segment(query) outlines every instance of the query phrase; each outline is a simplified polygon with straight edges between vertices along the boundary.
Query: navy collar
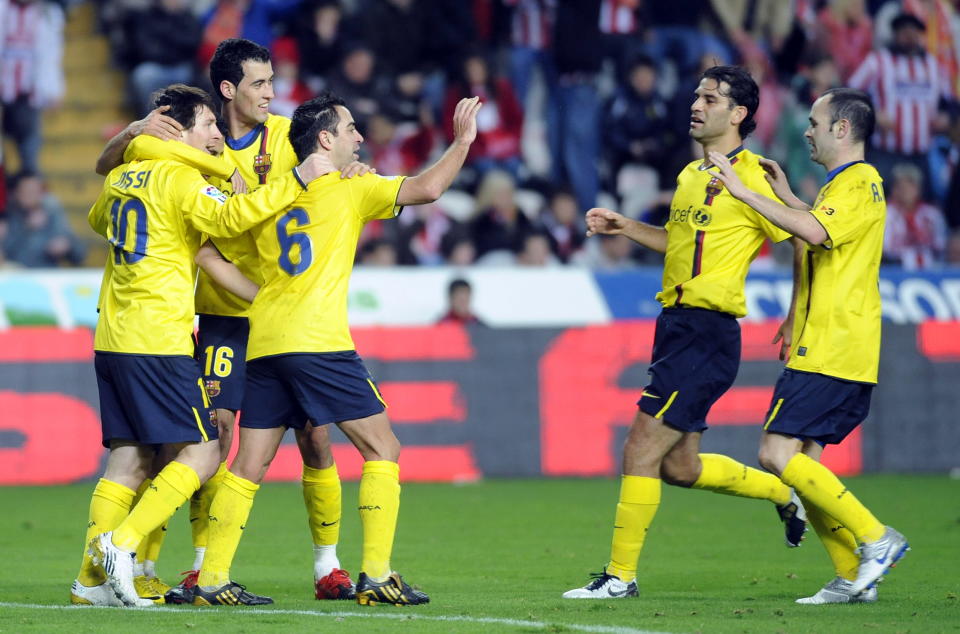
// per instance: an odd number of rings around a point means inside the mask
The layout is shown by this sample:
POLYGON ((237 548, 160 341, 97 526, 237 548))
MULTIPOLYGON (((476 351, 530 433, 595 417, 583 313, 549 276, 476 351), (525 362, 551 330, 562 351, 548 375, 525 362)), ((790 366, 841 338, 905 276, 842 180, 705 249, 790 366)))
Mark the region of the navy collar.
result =
MULTIPOLYGON (((727 154, 725 158, 732 159, 739 153, 744 150, 744 146, 741 144, 736 148, 727 154)), ((711 168, 706 167, 707 160, 706 156, 698 168, 701 172, 711 168)))
POLYGON ((831 170, 827 173, 827 177, 824 185, 828 184, 839 174, 846 169, 856 164, 866 162, 863 160, 856 160, 839 166, 835 169, 831 170))
POLYGON ((229 148, 236 151, 238 150, 242 150, 252 144, 262 131, 265 124, 259 124, 249 132, 243 136, 237 139, 230 138, 229 136, 225 136, 225 142, 229 148))

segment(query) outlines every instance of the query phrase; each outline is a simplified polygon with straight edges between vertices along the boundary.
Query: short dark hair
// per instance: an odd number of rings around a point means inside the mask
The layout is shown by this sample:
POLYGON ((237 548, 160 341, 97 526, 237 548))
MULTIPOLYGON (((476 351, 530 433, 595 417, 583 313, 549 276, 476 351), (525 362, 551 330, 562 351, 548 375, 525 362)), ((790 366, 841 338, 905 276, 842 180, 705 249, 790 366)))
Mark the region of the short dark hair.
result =
POLYGON ((714 66, 705 70, 700 79, 712 79, 718 82, 718 92, 721 81, 729 85, 729 93, 720 93, 727 97, 734 106, 744 106, 747 110, 747 115, 739 125, 739 131, 741 138, 745 138, 757 128, 754 117, 759 105, 759 87, 747 70, 739 66, 727 65, 723 66, 714 66))
POLYGON ((876 115, 870 96, 865 92, 850 88, 843 87, 830 89, 824 92, 821 97, 830 96, 830 126, 844 118, 850 122, 853 140, 857 142, 864 142, 872 136, 876 123, 876 115))
POLYGON ((921 19, 914 14, 903 12, 894 17, 894 18, 891 22, 891 29, 894 32, 906 27, 912 27, 924 32, 926 31, 926 25, 921 19))
POLYGON ((216 49, 210 63, 210 79, 216 96, 222 101, 227 101, 220 90, 220 83, 225 80, 230 82, 238 87, 244 76, 242 64, 250 60, 267 63, 271 61, 270 50, 250 40, 237 38, 231 38, 222 41, 216 49))
POLYGON ((164 106, 170 106, 164 114, 174 119, 185 129, 190 129, 194 127, 198 109, 203 106, 208 106, 213 113, 217 111, 213 100, 209 93, 202 89, 182 84, 173 84, 155 92, 152 97, 153 108, 164 106))
POLYGON ((339 115, 335 106, 345 106, 344 100, 330 92, 325 92, 319 96, 309 100, 297 107, 293 114, 288 137, 299 161, 304 160, 317 149, 317 136, 322 129, 336 135, 339 122, 339 115))
POLYGON ((456 290, 462 289, 471 290, 472 287, 468 281, 462 278, 455 278, 449 283, 448 290, 448 296, 452 296, 456 290))

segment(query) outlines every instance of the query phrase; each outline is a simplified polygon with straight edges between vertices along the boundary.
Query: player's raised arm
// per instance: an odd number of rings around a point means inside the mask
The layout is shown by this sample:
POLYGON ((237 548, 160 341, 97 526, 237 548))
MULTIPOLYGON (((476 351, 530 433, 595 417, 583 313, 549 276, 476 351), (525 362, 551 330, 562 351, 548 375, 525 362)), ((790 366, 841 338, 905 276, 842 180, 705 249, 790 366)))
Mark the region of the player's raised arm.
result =
POLYGON ((603 208, 592 208, 586 213, 587 233, 588 237, 599 234, 614 235, 623 235, 638 243, 652 250, 662 253, 666 253, 667 243, 667 231, 662 227, 657 227, 631 219, 609 209, 603 208))
POLYGON ((105 176, 114 168, 123 163, 125 150, 132 140, 139 135, 146 134, 163 140, 172 139, 180 139, 183 127, 178 121, 164 114, 170 107, 166 105, 154 109, 143 119, 132 122, 123 130, 112 138, 107 144, 97 160, 96 167, 96 173, 105 176))
MULTIPOLYGON (((141 134, 132 139, 123 154, 123 162, 130 162, 134 160, 175 160, 198 169, 203 175, 214 176, 224 181, 231 180, 238 171, 221 158, 213 155, 208 151, 200 150, 178 140, 162 140, 151 135, 141 134)), ((245 190, 239 192, 234 181, 234 192, 243 194, 245 190)))
POLYGON ((453 117, 454 141, 437 162, 418 175, 404 180, 398 192, 397 206, 426 204, 437 200, 450 185, 463 165, 477 132, 476 121, 477 113, 482 105, 478 97, 462 99, 457 105, 453 117))
POLYGON ((231 293, 248 302, 252 303, 260 287, 248 278, 231 262, 224 257, 212 242, 207 241, 200 248, 195 257, 196 264, 219 285, 231 293))

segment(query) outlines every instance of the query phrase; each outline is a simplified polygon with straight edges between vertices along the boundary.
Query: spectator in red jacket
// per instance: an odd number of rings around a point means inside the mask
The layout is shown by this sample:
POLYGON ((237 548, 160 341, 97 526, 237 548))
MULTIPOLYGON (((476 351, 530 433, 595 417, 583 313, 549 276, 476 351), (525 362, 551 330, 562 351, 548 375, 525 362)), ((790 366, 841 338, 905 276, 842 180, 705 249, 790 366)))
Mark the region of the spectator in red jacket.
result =
POLYGON ((443 120, 447 122, 446 132, 449 141, 453 139, 452 116, 459 99, 469 96, 479 96, 484 105, 477 117, 478 134, 466 161, 482 175, 492 169, 504 169, 517 178, 521 163, 520 149, 523 121, 523 110, 508 80, 502 77, 496 77, 492 74, 487 60, 480 52, 472 52, 465 57, 462 67, 463 77, 448 89, 444 107, 443 120))

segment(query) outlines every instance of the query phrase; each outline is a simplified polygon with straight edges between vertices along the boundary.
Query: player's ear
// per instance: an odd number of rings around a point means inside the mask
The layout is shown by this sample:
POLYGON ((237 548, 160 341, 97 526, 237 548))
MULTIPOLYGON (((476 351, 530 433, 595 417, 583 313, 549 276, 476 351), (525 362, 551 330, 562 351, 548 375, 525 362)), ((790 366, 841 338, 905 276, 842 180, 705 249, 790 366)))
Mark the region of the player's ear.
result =
POLYGON ((219 87, 221 93, 224 98, 232 100, 235 96, 235 87, 230 81, 226 80, 222 80, 219 87))
POLYGON ((732 112, 731 119, 731 123, 738 126, 746 117, 748 113, 747 107, 743 106, 736 106, 732 112))
POLYGON ((850 122, 845 119, 841 119, 836 122, 835 127, 835 135, 837 139, 841 139, 845 137, 849 134, 850 130, 850 122))
POLYGON ((320 130, 317 137, 318 143, 318 147, 323 149, 328 150, 332 149, 332 136, 329 131, 325 130, 320 130))

